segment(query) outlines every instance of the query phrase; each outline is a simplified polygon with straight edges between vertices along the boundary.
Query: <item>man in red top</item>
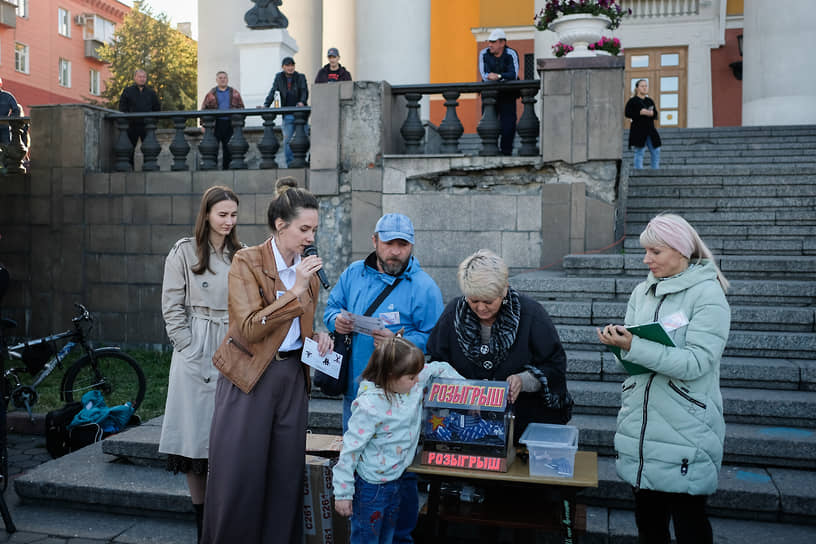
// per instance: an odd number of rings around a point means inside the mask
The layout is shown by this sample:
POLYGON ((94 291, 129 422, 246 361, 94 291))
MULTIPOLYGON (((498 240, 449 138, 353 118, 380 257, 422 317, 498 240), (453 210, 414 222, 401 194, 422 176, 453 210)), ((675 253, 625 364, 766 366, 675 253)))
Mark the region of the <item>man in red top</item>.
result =
MULTIPOLYGON (((228 74, 222 70, 216 73, 216 81, 217 85, 208 92, 203 101, 202 106, 202 110, 213 109, 223 110, 232 109, 242 109, 245 107, 241 96, 237 89, 228 86, 228 74)), ((227 170, 231 161, 231 154, 228 147, 228 144, 233 132, 230 116, 223 116, 216 119, 214 134, 222 149, 222 169, 227 170)))

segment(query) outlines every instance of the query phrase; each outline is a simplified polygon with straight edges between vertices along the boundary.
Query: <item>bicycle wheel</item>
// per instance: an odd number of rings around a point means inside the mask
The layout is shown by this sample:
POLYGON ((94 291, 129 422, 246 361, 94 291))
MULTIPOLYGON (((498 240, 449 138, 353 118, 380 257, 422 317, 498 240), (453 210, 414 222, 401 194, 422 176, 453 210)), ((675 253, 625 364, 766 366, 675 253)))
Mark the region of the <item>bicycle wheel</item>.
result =
POLYGON ((108 407, 114 407, 130 401, 135 411, 139 407, 144 398, 146 390, 146 379, 143 371, 137 362, 127 354, 117 350, 103 348, 94 350, 95 368, 87 354, 69 368, 65 375, 63 392, 66 402, 81 400, 82 395, 87 391, 96 389, 102 392, 108 407))

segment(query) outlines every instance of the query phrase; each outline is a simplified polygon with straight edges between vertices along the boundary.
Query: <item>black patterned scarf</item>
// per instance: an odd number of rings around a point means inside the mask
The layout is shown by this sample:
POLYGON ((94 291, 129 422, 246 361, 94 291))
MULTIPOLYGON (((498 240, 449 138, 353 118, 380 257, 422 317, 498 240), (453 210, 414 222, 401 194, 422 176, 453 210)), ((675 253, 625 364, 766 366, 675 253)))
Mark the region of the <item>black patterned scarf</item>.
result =
POLYGON ((491 371, 503 363, 507 357, 510 349, 515 341, 520 319, 521 304, 518 294, 512 287, 508 287, 507 294, 503 300, 495 321, 492 326, 489 344, 483 344, 481 340, 481 323, 478 317, 470 308, 465 297, 461 297, 457 303, 454 325, 458 343, 460 348, 470 362, 486 370, 491 371))

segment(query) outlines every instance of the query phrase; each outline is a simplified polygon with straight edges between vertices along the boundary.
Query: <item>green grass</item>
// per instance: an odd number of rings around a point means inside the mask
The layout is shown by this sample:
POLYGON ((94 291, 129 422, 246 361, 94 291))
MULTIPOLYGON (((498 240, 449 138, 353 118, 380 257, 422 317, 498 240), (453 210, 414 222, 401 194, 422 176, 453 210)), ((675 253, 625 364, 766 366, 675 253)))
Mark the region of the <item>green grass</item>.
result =
MULTIPOLYGON (((144 401, 136 413, 144 422, 163 413, 167 394, 168 378, 171 353, 142 350, 129 350, 126 352, 137 361, 145 373, 147 389, 144 401)), ((63 369, 58 368, 41 383, 37 389, 39 396, 37 404, 33 408, 33 412, 43 414, 62 406, 63 402, 59 401, 59 388, 63 375, 68 368, 81 354, 77 351, 63 362, 63 369)), ((25 372, 18 375, 23 384, 27 385, 33 382, 33 377, 25 372)), ((9 410, 17 410, 11 406, 9 410)))

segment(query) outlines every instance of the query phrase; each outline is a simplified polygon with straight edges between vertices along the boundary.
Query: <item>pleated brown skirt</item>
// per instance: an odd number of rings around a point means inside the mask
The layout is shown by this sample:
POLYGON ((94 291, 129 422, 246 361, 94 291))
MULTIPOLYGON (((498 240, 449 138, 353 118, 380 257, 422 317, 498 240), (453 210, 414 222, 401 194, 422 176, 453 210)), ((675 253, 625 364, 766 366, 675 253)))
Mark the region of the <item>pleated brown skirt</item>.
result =
POLYGON ((303 529, 303 496, 305 439, 308 405, 302 363, 294 357, 271 363, 250 394, 246 394, 221 375, 216 387, 215 406, 210 436, 209 471, 205 504, 202 543, 221 544, 236 542, 243 544, 289 544, 301 542, 303 529))

